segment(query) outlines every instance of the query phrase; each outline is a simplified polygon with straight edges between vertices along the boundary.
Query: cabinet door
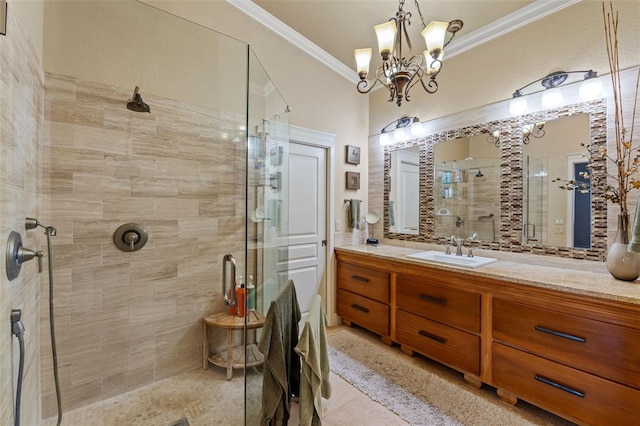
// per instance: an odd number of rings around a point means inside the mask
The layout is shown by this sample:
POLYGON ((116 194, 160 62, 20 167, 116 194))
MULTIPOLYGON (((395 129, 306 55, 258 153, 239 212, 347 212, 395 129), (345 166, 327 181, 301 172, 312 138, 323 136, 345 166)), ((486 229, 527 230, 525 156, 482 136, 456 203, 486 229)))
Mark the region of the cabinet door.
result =
POLYGON ((396 314, 397 322, 396 334, 398 343, 405 345, 427 356, 450 366, 475 375, 480 375, 480 338, 476 336, 403 311, 399 309, 396 314))
POLYGON ((637 425, 640 420, 640 391, 589 374, 494 342, 493 347, 492 371, 493 385, 511 392, 520 398, 540 407, 580 423, 596 425, 637 425))
POLYGON ((633 386, 640 389, 640 330, 634 329, 540 308, 508 301, 497 298, 493 300, 493 339, 524 349, 550 359, 633 386))
POLYGON ((383 303, 389 303, 389 273, 365 267, 350 264, 339 261, 337 273, 337 287, 349 291, 383 303))
POLYGON ((353 322, 369 330, 384 336, 389 336, 389 306, 385 304, 339 289, 337 296, 337 313, 345 319, 353 322))
POLYGON ((476 333, 480 333, 480 293, 455 289, 427 276, 421 277, 403 274, 399 274, 397 278, 397 303, 398 308, 439 322, 476 333))

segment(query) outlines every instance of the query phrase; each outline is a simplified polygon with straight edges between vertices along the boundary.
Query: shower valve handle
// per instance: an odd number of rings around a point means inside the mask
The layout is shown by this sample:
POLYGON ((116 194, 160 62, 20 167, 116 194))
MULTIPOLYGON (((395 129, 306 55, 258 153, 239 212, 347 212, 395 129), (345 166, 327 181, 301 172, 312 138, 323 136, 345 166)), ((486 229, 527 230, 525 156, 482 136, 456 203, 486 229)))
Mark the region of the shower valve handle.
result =
POLYGON ((129 231, 124 234, 124 236, 123 240, 130 245, 131 251, 134 251, 135 247, 135 245, 139 239, 139 235, 135 232, 133 231, 129 231))
POLYGON ((36 257, 38 261, 38 273, 42 273, 42 259, 44 255, 43 251, 36 251, 20 246, 17 253, 17 260, 19 264, 21 264, 36 257))

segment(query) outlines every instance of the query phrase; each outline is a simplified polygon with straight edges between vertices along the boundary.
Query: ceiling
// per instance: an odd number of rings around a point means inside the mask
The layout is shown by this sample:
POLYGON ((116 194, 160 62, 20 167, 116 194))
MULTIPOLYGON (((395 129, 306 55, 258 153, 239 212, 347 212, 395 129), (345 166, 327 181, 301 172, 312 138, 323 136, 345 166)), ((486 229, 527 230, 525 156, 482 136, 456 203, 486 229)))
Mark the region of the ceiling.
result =
MULTIPOLYGON (((354 48, 373 47, 372 69, 379 64, 376 60, 377 44, 373 26, 387 21, 397 13, 399 2, 394 0, 252 0, 227 0, 232 4, 311 54, 351 80, 357 81, 353 52, 354 48)), ((493 38, 575 3, 580 0, 501 0, 465 0, 431 1, 420 0, 419 4, 426 25, 432 20, 441 21, 462 20, 465 25, 445 52, 445 59, 493 38)), ((402 8, 412 14, 409 32, 415 55, 425 49, 421 35, 422 23, 414 0, 407 0, 402 8)))

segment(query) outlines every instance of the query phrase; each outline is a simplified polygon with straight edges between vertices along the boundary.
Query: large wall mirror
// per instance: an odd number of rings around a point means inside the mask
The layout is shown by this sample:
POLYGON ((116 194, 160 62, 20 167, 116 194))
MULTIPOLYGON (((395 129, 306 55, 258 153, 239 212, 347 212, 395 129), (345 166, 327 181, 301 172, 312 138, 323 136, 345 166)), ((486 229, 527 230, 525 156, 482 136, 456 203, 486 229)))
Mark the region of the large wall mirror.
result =
MULTIPOLYGON (((606 202, 597 188, 585 194, 559 189, 560 183, 553 181, 579 178, 587 163, 585 146, 606 147, 606 105, 603 99, 531 114, 447 131, 384 148, 384 238, 442 244, 453 235, 477 240, 473 244, 488 249, 552 255, 601 261, 605 259, 607 221, 606 202)), ((605 176, 607 164, 602 161, 593 164, 592 174, 605 176)))

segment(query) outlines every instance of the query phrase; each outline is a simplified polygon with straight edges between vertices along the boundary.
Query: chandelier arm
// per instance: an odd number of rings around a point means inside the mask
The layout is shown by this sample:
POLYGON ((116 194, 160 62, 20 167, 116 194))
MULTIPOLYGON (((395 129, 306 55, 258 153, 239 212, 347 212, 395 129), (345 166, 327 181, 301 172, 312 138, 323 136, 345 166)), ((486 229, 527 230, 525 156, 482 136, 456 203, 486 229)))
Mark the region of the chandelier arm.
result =
MULTIPOLYGON (((407 29, 408 25, 410 25, 410 19, 411 15, 408 11, 405 15, 405 19, 403 19, 403 22, 406 22, 406 25, 402 25, 402 29, 404 33, 406 40, 407 45, 409 49, 409 57, 413 57, 412 50, 412 46, 410 38, 408 34, 408 30, 407 29)), ((401 45, 401 38, 399 38, 399 42, 398 40, 399 45, 401 45)), ((401 51, 400 49, 400 53, 401 55, 401 51)))
POLYGON ((424 90, 430 94, 437 92, 438 88, 438 84, 434 77, 435 77, 435 75, 431 75, 429 79, 429 81, 425 86, 425 84, 422 78, 419 80, 423 86, 424 90))
POLYGON ((360 80, 357 84, 357 88, 358 92, 362 94, 366 94, 370 92, 377 84, 380 80, 376 79, 372 85, 367 89, 365 89, 369 86, 369 82, 366 80, 360 80))
POLYGON ((442 68, 442 60, 438 59, 435 59, 431 58, 433 59, 429 66, 432 69, 436 71, 429 75, 433 80, 438 75, 442 68))
POLYGON ((448 41, 443 45, 443 49, 447 47, 452 41, 454 38, 456 33, 452 33, 452 34, 448 41))
POLYGON ((424 84, 422 80, 423 78, 423 73, 421 72, 416 72, 411 78, 408 83, 405 92, 405 97, 408 102, 409 100, 409 90, 419 82, 424 86, 424 84))

